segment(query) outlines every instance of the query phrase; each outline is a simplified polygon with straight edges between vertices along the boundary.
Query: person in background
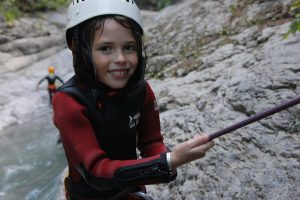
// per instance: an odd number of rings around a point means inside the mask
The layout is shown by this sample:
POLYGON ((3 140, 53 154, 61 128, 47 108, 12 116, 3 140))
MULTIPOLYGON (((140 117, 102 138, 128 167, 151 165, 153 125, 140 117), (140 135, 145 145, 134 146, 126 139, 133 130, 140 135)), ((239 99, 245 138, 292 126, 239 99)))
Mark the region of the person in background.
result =
POLYGON ((60 81, 61 84, 65 83, 64 82, 60 77, 55 74, 55 68, 53 66, 49 66, 48 69, 48 75, 47 75, 41 79, 38 83, 36 87, 37 90, 39 86, 43 81, 47 80, 48 82, 49 101, 49 102, 52 106, 52 98, 53 94, 56 90, 57 86, 56 85, 56 80, 60 81))
POLYGON ((53 97, 54 123, 58 129, 68 162, 69 173, 65 180, 66 199, 73 200, 120 199, 124 200, 135 199, 152 199, 146 193, 145 185, 151 184, 166 183, 175 179, 177 175, 176 169, 189 162, 204 157, 208 149, 212 148, 214 143, 209 141, 208 136, 195 133, 195 137, 177 145, 169 151, 163 140, 160 127, 159 112, 154 93, 150 85, 144 78, 146 63, 146 55, 142 39, 143 31, 140 13, 139 9, 133 0, 79 0, 71 2, 68 9, 66 29, 66 39, 73 56, 73 66, 75 75, 62 86, 58 88, 53 97))

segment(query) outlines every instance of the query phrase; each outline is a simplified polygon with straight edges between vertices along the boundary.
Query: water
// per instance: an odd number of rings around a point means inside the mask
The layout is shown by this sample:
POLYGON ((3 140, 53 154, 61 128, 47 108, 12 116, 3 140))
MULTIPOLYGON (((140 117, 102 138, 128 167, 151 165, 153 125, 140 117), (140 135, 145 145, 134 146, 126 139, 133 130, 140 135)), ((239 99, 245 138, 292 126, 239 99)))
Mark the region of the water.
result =
POLYGON ((0 200, 54 200, 60 188, 61 174, 66 165, 66 162, 62 145, 56 143, 58 138, 58 134, 57 130, 52 123, 52 109, 46 106, 39 110, 39 114, 36 115, 23 124, 6 129, 3 134, 0 135, 0 150, 1 154, 0 159, 0 200))

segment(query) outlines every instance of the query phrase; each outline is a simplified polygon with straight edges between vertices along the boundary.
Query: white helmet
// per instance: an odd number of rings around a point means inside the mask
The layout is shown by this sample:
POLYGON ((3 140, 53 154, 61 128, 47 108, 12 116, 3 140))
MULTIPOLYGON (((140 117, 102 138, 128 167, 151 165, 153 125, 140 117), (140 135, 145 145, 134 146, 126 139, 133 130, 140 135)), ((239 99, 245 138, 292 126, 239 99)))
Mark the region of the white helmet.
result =
POLYGON ((69 6, 68 11, 66 25, 66 30, 67 30, 87 20, 97 16, 104 15, 114 14, 121 15, 125 16, 133 20, 139 24, 142 29, 142 23, 140 11, 136 3, 132 0, 72 0, 72 2, 69 6))

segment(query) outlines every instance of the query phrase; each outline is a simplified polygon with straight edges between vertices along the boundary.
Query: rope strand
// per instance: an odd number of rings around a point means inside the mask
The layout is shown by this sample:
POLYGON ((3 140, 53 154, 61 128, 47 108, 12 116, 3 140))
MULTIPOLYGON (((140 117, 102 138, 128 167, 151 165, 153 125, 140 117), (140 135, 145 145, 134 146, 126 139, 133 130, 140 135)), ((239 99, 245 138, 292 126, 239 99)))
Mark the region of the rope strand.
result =
POLYGON ((269 109, 263 112, 257 114, 248 118, 237 123, 227 127, 221 130, 216 132, 209 135, 209 141, 210 141, 225 134, 229 133, 240 128, 245 126, 249 124, 260 120, 274 114, 284 110, 300 103, 300 96, 297 97, 279 105, 269 109))

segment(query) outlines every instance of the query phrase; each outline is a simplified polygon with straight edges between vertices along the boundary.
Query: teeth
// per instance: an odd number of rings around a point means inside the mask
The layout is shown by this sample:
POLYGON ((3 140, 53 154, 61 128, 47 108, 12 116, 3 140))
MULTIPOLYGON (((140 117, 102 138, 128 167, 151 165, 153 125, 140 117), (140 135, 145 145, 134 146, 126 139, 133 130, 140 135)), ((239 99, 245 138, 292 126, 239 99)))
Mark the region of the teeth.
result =
POLYGON ((123 76, 127 74, 127 71, 111 71, 110 73, 114 76, 123 76))

